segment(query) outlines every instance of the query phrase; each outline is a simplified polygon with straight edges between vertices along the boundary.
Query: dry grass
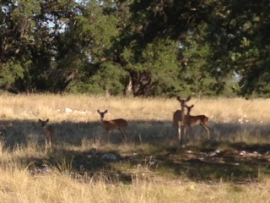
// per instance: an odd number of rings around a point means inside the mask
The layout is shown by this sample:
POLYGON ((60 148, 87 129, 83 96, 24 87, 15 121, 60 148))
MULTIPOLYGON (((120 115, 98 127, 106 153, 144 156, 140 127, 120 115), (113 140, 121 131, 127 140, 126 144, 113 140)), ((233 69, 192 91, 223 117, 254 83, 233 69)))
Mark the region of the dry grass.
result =
MULTIPOLYGON (((79 95, 30 95, 28 96, 22 95, 20 96, 4 96, 0 97, 0 107, 1 113, 0 115, 2 119, 36 119, 40 117, 50 117, 56 122, 61 122, 62 120, 77 121, 93 121, 100 120, 96 109, 109 109, 109 119, 117 117, 124 117, 130 120, 159 120, 163 121, 172 119, 172 112, 181 107, 176 99, 150 99, 128 98, 107 98, 95 96, 79 95), (73 109, 72 113, 66 112, 66 108, 73 109)), ((233 122, 244 118, 249 122, 253 121, 261 123, 270 121, 269 117, 270 111, 267 107, 270 106, 270 99, 265 99, 247 100, 239 98, 233 99, 219 98, 221 99, 205 99, 201 100, 193 99, 187 104, 194 104, 195 106, 191 114, 207 114, 214 122, 233 122)))
POLYGON ((0 191, 0 199, 5 202, 24 203, 33 202, 37 203, 46 202, 60 203, 65 202, 80 202, 84 203, 95 202, 129 202, 133 203, 140 202, 144 203, 155 202, 176 202, 204 202, 229 203, 233 202, 241 203, 252 202, 265 203, 269 202, 269 183, 259 183, 248 185, 234 185, 226 183, 215 184, 193 183, 195 182, 184 183, 173 181, 168 182, 157 180, 148 181, 137 179, 131 185, 115 184, 107 184, 102 180, 98 181, 78 182, 68 176, 54 173, 32 177, 26 171, 20 170, 8 171, 0 170, 0 191))
MULTIPOLYGON (((243 157, 232 159, 230 154, 219 157, 220 165, 213 166, 221 170, 214 170, 212 165, 206 165, 213 161, 210 156, 205 158, 210 162, 197 162, 202 165, 189 167, 186 161, 195 159, 196 153, 186 153, 185 149, 179 154, 171 154, 170 150, 175 148, 176 138, 176 132, 172 125, 172 112, 180 108, 177 99, 106 98, 102 97, 82 95, 2 95, 0 99, 0 110, 1 124, 5 127, 8 135, 0 153, 0 199, 4 202, 26 203, 31 202, 53 202, 57 203, 80 202, 206 202, 270 202, 270 184, 268 163, 270 158, 265 151, 260 152, 263 158, 243 160, 243 157), (110 111, 105 119, 123 118, 129 121, 128 133, 130 137, 130 142, 126 144, 121 143, 121 134, 116 131, 111 133, 111 143, 104 143, 104 134, 97 109, 110 111), (37 120, 48 118, 57 131, 53 140, 54 148, 48 153, 44 153, 44 142, 40 127, 37 120), (132 157, 136 152, 139 156, 126 162, 122 159, 118 162, 105 162, 98 157, 108 152, 124 157, 132 157), (251 175, 257 178, 250 177, 246 184, 237 184, 233 179, 243 177, 247 178, 251 175), (225 157, 230 159, 231 165, 240 163, 240 166, 223 165, 225 157), (153 167, 150 163, 156 161, 160 162, 153 167), (130 181, 122 181, 122 177, 130 178, 130 181), (223 178, 231 175, 229 182, 223 178), (97 150, 97 158, 93 153, 93 149, 97 150), (230 169, 236 173, 229 175, 230 169), (209 179, 215 173, 213 180, 209 179), (208 174, 203 178, 202 173, 208 174), (143 143, 139 144, 141 138, 143 143)), ((214 140, 220 144, 213 147, 237 154, 240 149, 237 143, 259 144, 261 151, 263 144, 269 144, 269 131, 270 100, 266 99, 249 100, 220 98, 199 100, 193 99, 188 103, 195 105, 192 115, 203 114, 209 116, 214 140)), ((200 126, 194 128, 190 144, 199 148, 197 154, 201 154, 201 144, 206 134, 200 126)))

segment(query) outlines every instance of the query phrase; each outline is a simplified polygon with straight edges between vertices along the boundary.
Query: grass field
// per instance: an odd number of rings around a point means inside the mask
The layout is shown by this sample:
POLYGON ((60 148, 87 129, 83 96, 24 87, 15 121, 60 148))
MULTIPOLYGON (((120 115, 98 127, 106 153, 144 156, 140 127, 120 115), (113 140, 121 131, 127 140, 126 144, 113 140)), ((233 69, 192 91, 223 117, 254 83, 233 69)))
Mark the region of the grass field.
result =
POLYGON ((186 147, 176 152, 177 140, 177 131, 172 125, 172 113, 181 106, 175 98, 169 99, 110 98, 80 95, 0 95, 0 131, 2 135, 6 133, 6 138, 2 138, 0 157, 0 202, 36 203, 45 202, 55 203, 88 202, 182 202, 270 202, 270 138, 270 99, 245 100, 240 98, 234 99, 206 99, 198 100, 193 98, 187 103, 196 105, 191 111, 192 115, 204 114, 208 116, 211 129, 211 141, 207 140, 206 132, 199 126, 195 126, 188 136, 189 141, 186 147), (123 118, 127 120, 129 124, 127 128, 128 142, 123 144, 121 133, 116 130, 110 133, 110 139, 108 143, 97 110, 109 109, 105 119, 123 118), (50 118, 50 123, 55 129, 52 148, 46 151, 44 144, 44 139, 38 119, 50 118))

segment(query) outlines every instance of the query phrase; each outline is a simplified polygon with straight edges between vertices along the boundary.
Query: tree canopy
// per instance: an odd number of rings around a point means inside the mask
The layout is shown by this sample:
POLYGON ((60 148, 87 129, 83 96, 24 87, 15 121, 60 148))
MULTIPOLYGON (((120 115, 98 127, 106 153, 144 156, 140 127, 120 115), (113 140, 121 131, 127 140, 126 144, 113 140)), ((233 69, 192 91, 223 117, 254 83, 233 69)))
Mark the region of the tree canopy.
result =
POLYGON ((161 96, 170 97, 180 94, 184 95, 209 96, 241 96, 264 97, 270 96, 270 3, 265 0, 241 0, 237 1, 195 0, 191 1, 163 0, 58 0, 16 0, 1 0, 0 22, 0 88, 13 93, 48 92, 56 93, 60 92, 144 96, 161 96))

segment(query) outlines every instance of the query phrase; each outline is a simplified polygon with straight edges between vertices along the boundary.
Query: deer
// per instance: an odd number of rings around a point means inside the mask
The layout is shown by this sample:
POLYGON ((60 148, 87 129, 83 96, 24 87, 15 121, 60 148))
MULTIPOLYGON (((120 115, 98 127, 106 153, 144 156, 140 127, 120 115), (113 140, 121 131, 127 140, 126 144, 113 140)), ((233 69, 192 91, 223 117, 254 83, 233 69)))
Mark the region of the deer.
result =
POLYGON ((41 126, 43 130, 43 132, 45 139, 45 148, 48 149, 46 148, 51 147, 51 140, 54 133, 54 127, 50 125, 48 125, 49 119, 43 120, 39 119, 38 122, 41 123, 41 126))
POLYGON ((111 120, 104 120, 105 114, 109 111, 107 110, 103 111, 97 110, 98 114, 99 113, 101 120, 103 124, 103 126, 106 132, 107 140, 109 140, 109 132, 114 129, 119 129, 119 130, 122 134, 123 141, 126 142, 127 136, 127 134, 125 130, 128 125, 128 122, 124 119, 120 118, 111 120))
MULTIPOLYGON (((173 114, 173 125, 177 127, 178 129, 178 144, 182 143, 183 145, 184 141, 183 139, 186 132, 185 127, 185 123, 183 122, 185 117, 185 106, 186 102, 188 102, 191 98, 190 96, 186 98, 188 99, 182 99, 178 96, 177 95, 177 100, 180 102, 181 110, 176 110, 173 114)), ((178 147, 177 150, 178 152, 178 147)))
POLYGON ((185 115, 185 119, 184 119, 185 121, 184 122, 187 128, 188 127, 190 130, 192 126, 200 124, 206 131, 207 133, 208 138, 210 141, 210 128, 207 123, 209 119, 207 116, 203 115, 198 115, 194 116, 190 115, 190 113, 192 109, 195 106, 193 105, 189 106, 185 105, 185 106, 187 109, 187 115, 185 115))

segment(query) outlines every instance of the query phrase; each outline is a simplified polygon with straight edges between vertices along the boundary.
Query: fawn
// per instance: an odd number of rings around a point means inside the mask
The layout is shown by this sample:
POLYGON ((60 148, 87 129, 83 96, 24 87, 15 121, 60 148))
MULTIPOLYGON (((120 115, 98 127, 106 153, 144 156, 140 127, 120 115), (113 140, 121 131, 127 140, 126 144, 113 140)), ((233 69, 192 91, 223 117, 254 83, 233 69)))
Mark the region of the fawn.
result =
POLYGON ((107 110, 106 110, 102 112, 99 110, 96 111, 99 113, 101 120, 103 124, 104 129, 105 129, 107 137, 107 140, 109 140, 109 131, 113 130, 114 129, 119 129, 122 134, 123 139, 124 143, 126 140, 127 134, 125 130, 126 126, 127 128, 128 122, 124 119, 120 118, 111 120, 104 120, 105 114, 109 111, 107 110))
POLYGON ((45 145, 46 149, 49 147, 51 147, 51 140, 54 133, 54 129, 53 126, 49 125, 48 126, 49 119, 45 120, 38 119, 40 120, 37 121, 41 123, 42 130, 43 128, 43 132, 45 139, 45 145))
POLYGON ((190 115, 191 109, 195 106, 193 105, 189 106, 185 105, 185 106, 187 109, 187 115, 185 115, 185 125, 186 125, 190 128, 195 125, 199 124, 205 129, 207 133, 208 139, 210 139, 210 128, 207 123, 209 119, 207 116, 203 115, 198 115, 194 116, 190 115))

